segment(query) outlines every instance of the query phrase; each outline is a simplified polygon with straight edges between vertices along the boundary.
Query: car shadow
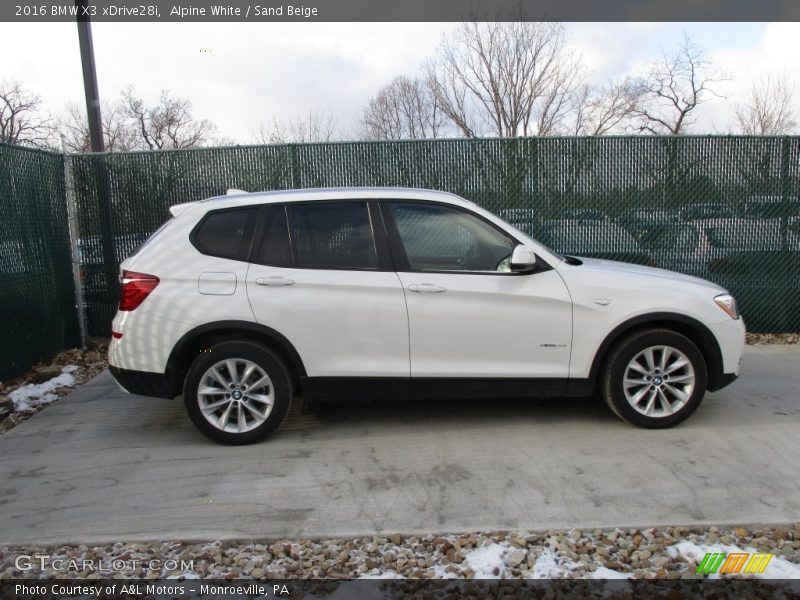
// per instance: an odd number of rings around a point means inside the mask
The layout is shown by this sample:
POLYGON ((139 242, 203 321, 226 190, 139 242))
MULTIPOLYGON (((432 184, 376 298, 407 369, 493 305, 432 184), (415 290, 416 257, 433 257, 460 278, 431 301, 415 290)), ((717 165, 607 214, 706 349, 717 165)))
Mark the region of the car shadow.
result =
POLYGON ((437 399, 415 398, 414 399, 385 401, 378 399, 366 401, 329 401, 304 404, 304 414, 311 415, 326 426, 334 426, 339 423, 362 426, 391 424, 396 427, 424 424, 433 427, 457 428, 466 425, 502 425, 510 423, 527 422, 543 425, 568 422, 612 422, 619 421, 603 402, 593 398, 503 398, 437 399))

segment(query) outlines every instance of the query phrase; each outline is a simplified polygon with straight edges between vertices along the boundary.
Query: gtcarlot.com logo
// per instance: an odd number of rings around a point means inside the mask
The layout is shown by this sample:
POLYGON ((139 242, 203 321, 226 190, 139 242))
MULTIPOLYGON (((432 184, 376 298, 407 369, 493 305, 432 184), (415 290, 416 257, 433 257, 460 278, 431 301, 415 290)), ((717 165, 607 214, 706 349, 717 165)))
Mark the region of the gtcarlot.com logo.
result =
POLYGON ((697 568, 696 573, 705 575, 714 574, 737 574, 742 573, 759 574, 764 572, 773 557, 773 554, 765 553, 706 553, 697 568))
POLYGON ((133 558, 119 559, 71 559, 42 554, 34 554, 32 555, 18 555, 15 559, 15 568, 21 571, 41 570, 64 571, 122 572, 147 570, 153 572, 194 570, 193 560, 159 559, 153 558, 139 559, 133 558))

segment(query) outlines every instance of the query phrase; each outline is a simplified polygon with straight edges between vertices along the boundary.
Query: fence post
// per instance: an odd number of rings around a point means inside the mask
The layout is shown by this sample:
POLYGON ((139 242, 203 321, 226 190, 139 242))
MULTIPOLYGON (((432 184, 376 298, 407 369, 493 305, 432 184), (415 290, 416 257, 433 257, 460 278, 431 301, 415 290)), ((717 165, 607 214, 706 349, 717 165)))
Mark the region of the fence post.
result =
POLYGON ((75 199, 75 192, 72 174, 72 160, 67 151, 64 135, 62 133, 61 138, 66 206, 71 252, 71 261, 75 291, 75 300, 80 334, 81 348, 85 350, 87 337, 86 316, 82 283, 80 273, 80 254, 78 241, 80 236, 75 199))
MULTIPOLYGON (((790 162, 791 158, 790 149, 790 137, 784 136, 781 141, 781 171, 780 175, 781 197, 781 205, 782 209, 780 218, 781 248, 781 252, 787 252, 788 248, 788 237, 790 178, 790 162)), ((790 302, 781 302, 781 329, 784 331, 791 331, 789 325, 791 317, 789 313, 790 302)), ((786 295, 789 296, 788 276, 788 272, 784 277, 783 283, 787 289, 783 290, 786 295)))
POLYGON ((540 188, 540 172, 539 149, 539 136, 527 139, 529 140, 530 154, 529 152, 531 166, 529 172, 531 175, 531 187, 533 203, 537 214, 541 216, 542 220, 544 219, 544 204, 540 188))
POLYGON ((301 174, 299 169, 298 148, 298 144, 294 143, 290 145, 290 159, 291 163, 292 185, 293 189, 301 189, 301 174))
POLYGON ((790 187, 790 162, 791 158, 790 151, 790 137, 784 136, 781 141, 781 172, 780 176, 782 215, 781 216, 781 249, 786 250, 788 246, 788 214, 790 187))

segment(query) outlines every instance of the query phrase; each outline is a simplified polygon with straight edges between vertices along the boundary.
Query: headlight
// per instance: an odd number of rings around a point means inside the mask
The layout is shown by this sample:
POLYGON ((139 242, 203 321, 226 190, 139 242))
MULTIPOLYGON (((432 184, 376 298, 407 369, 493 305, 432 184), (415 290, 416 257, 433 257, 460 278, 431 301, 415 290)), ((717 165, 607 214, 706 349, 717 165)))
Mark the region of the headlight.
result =
POLYGON ((716 296, 714 299, 715 303, 727 314, 733 319, 738 319, 739 317, 735 299, 730 293, 726 293, 716 296))

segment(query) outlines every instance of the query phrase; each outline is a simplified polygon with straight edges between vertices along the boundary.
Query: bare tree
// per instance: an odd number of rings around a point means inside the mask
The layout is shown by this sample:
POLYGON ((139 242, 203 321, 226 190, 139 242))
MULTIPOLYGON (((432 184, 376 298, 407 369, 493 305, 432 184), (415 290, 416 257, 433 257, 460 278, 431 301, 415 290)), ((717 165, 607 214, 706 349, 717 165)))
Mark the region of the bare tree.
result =
POLYGON ((363 137, 367 139, 397 140, 406 139, 435 139, 440 135, 444 127, 444 115, 437 102, 434 90, 429 79, 416 78, 412 79, 406 76, 399 76, 380 89, 374 97, 370 99, 363 111, 361 120, 363 137))
POLYGON ((0 142, 15 144, 26 144, 36 146, 46 146, 51 139, 52 124, 48 116, 42 113, 40 96, 24 88, 19 82, 3 80, 0 84, 0 142))
POLYGON ((625 130, 630 125, 629 121, 633 118, 638 106, 638 96, 631 80, 627 78, 621 81, 610 82, 606 85, 597 87, 586 84, 580 87, 575 96, 573 114, 574 120, 571 129, 573 134, 580 135, 600 136, 625 130))
POLYGON ((684 34, 684 39, 671 54, 662 51, 662 56, 652 62, 649 72, 635 81, 635 88, 640 101, 635 113, 638 118, 638 131, 656 134, 678 135, 684 133, 694 122, 693 111, 712 97, 719 97, 714 88, 728 79, 723 72, 708 58, 704 49, 696 44, 688 35, 684 34))
POLYGON ((264 144, 298 143, 328 142, 337 139, 337 120, 330 110, 318 110, 310 109, 305 117, 301 115, 283 122, 273 117, 272 125, 268 127, 262 122, 252 133, 257 143, 264 144))
POLYGON ((136 146, 143 149, 189 148, 205 145, 211 141, 216 132, 216 125, 208 119, 195 119, 192 114, 190 100, 171 96, 167 90, 163 91, 156 105, 148 106, 143 99, 136 97, 131 87, 122 93, 122 105, 130 132, 135 132, 136 146))
POLYGON ((465 136, 472 137, 489 134, 504 137, 553 134, 560 130, 570 109, 580 67, 578 58, 566 48, 566 29, 562 23, 516 21, 508 22, 465 23, 452 35, 445 38, 427 69, 439 106, 455 127, 465 136))
POLYGON ((792 133, 797 129, 798 123, 792 107, 796 90, 795 85, 788 80, 786 76, 772 76, 767 74, 761 76, 758 80, 753 82, 746 102, 736 104, 735 111, 735 118, 738 129, 742 134, 759 135, 779 135, 792 133))
MULTIPOLYGON (((104 104, 102 108, 102 129, 105 150, 111 152, 122 152, 136 149, 137 145, 136 131, 131 126, 127 119, 124 105, 119 102, 112 105, 104 104)), ((91 152, 91 141, 87 116, 84 108, 75 103, 67 103, 65 114, 58 118, 58 132, 64 136, 66 149, 71 152, 91 152)))

